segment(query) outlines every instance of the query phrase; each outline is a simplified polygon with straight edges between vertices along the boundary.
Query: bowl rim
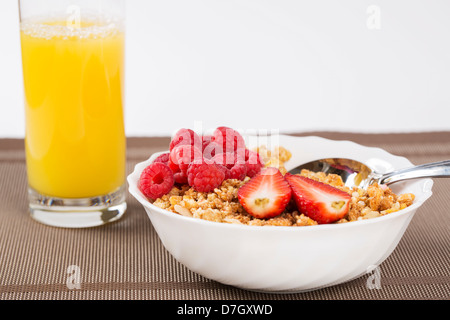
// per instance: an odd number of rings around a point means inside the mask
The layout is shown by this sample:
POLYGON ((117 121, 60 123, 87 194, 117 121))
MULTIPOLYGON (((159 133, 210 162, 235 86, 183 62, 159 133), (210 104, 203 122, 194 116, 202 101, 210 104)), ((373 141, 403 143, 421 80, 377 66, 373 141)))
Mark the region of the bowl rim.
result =
MULTIPOLYGON (((141 173, 146 166, 152 163, 155 158, 161 154, 169 151, 167 150, 153 153, 147 160, 137 163, 131 173, 127 177, 128 187, 129 192, 144 208, 183 222, 204 225, 208 227, 239 229, 247 231, 270 230, 274 230, 286 232, 308 232, 320 230, 339 230, 343 228, 351 228, 369 224, 383 223, 384 221, 394 219, 401 216, 411 214, 421 206, 427 200, 431 197, 432 193, 433 180, 430 178, 419 178, 410 183, 419 183, 423 184, 421 197, 410 206, 404 209, 382 216, 369 219, 364 219, 345 223, 331 224, 322 224, 306 226, 252 226, 241 224, 223 223, 185 216, 160 208, 148 201, 138 188, 137 183, 141 173)), ((356 147, 379 152, 399 159, 412 165, 412 163, 405 157, 394 155, 381 148, 365 146, 348 140, 334 140, 316 136, 303 136, 279 135, 288 139, 311 138, 336 143, 343 143, 350 144, 356 147)))

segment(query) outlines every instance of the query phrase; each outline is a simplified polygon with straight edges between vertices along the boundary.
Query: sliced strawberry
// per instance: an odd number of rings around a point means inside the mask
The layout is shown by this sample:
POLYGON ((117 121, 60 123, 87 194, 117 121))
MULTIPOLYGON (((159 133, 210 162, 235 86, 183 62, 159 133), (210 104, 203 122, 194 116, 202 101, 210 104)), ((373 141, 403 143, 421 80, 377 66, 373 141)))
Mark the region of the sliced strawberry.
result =
POLYGON ((257 218, 264 219, 274 217, 282 213, 291 199, 291 188, 279 170, 275 168, 270 167, 264 169, 252 178, 238 190, 238 198, 240 203, 249 214, 257 218))
POLYGON ((347 193, 330 185, 298 175, 288 173, 284 176, 292 189, 292 195, 297 205, 299 212, 303 213, 320 224, 332 223, 342 218, 348 213, 351 196, 347 193))

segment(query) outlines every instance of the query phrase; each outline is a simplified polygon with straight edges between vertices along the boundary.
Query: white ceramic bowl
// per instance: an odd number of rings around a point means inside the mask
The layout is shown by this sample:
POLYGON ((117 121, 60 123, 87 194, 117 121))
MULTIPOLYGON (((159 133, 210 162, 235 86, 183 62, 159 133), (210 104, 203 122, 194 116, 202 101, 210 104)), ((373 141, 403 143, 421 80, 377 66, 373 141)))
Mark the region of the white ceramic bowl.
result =
MULTIPOLYGON (((139 177, 142 171, 159 154, 154 154, 147 161, 137 164, 133 173, 128 176, 129 191, 144 207, 165 248, 181 263, 193 271, 207 278, 244 289, 269 292, 298 292, 316 289, 341 283, 360 277, 380 264, 390 255, 397 245, 418 208, 431 196, 433 181, 429 179, 412 180, 391 185, 394 192, 401 193, 409 192, 414 193, 416 197, 413 205, 403 210, 384 216, 366 220, 334 225, 322 225, 299 227, 265 226, 251 226, 220 223, 182 216, 159 208, 149 203, 137 187, 139 177)), ((315 137, 296 137, 279 135, 269 141, 263 138, 251 138, 246 140, 250 148, 261 143, 271 147, 279 144, 292 152, 292 159, 285 165, 288 170, 299 164, 320 158, 333 157, 341 157, 352 158, 363 162, 382 172, 413 165, 406 158, 395 156, 381 149, 362 146, 349 141, 336 141, 315 137)))

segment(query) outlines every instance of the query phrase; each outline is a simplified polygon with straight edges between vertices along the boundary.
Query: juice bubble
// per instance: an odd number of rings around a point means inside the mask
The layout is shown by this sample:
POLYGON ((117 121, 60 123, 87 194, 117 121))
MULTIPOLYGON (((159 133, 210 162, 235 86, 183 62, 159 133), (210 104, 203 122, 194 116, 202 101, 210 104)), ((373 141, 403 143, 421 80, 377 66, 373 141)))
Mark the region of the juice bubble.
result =
POLYGON ((49 39, 98 39, 111 37, 123 31, 123 24, 120 20, 107 18, 90 18, 87 16, 82 19, 76 25, 62 18, 38 18, 28 19, 21 22, 20 29, 24 34, 32 37, 51 40, 49 39))

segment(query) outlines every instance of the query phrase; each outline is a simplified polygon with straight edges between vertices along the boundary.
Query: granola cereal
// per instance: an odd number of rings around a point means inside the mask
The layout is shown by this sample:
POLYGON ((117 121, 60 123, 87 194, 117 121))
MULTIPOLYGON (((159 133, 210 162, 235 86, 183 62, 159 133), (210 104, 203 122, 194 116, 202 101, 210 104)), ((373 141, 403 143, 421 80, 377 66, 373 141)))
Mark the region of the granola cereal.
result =
MULTIPOLYGON (((161 208, 184 216, 223 223, 247 225, 252 226, 304 226, 317 225, 318 223, 297 210, 294 203, 290 203, 282 214, 269 219, 261 219, 255 218, 246 212, 237 198, 238 189, 251 179, 247 176, 244 180, 232 179, 224 180, 222 184, 212 192, 198 192, 193 188, 186 185, 181 186, 174 186, 170 192, 155 200, 153 204, 161 208)), ((300 175, 331 185, 346 192, 351 195, 351 200, 348 213, 345 217, 334 223, 344 223, 378 217, 403 209, 411 205, 414 200, 414 194, 409 193, 397 195, 388 187, 376 184, 372 185, 366 190, 355 187, 351 189, 344 184, 340 176, 333 174, 303 170, 300 175)), ((284 148, 280 147, 270 151, 264 147, 260 147, 255 151, 259 152, 265 163, 266 167, 275 166, 285 173, 284 163, 291 158, 291 153, 284 148)))
POLYGON ((281 174, 285 174, 287 171, 284 165, 285 162, 289 161, 292 156, 291 152, 285 148, 281 146, 277 146, 272 150, 268 150, 266 146, 264 145, 255 149, 256 152, 259 153, 264 163, 265 167, 274 167, 280 170, 281 174))

